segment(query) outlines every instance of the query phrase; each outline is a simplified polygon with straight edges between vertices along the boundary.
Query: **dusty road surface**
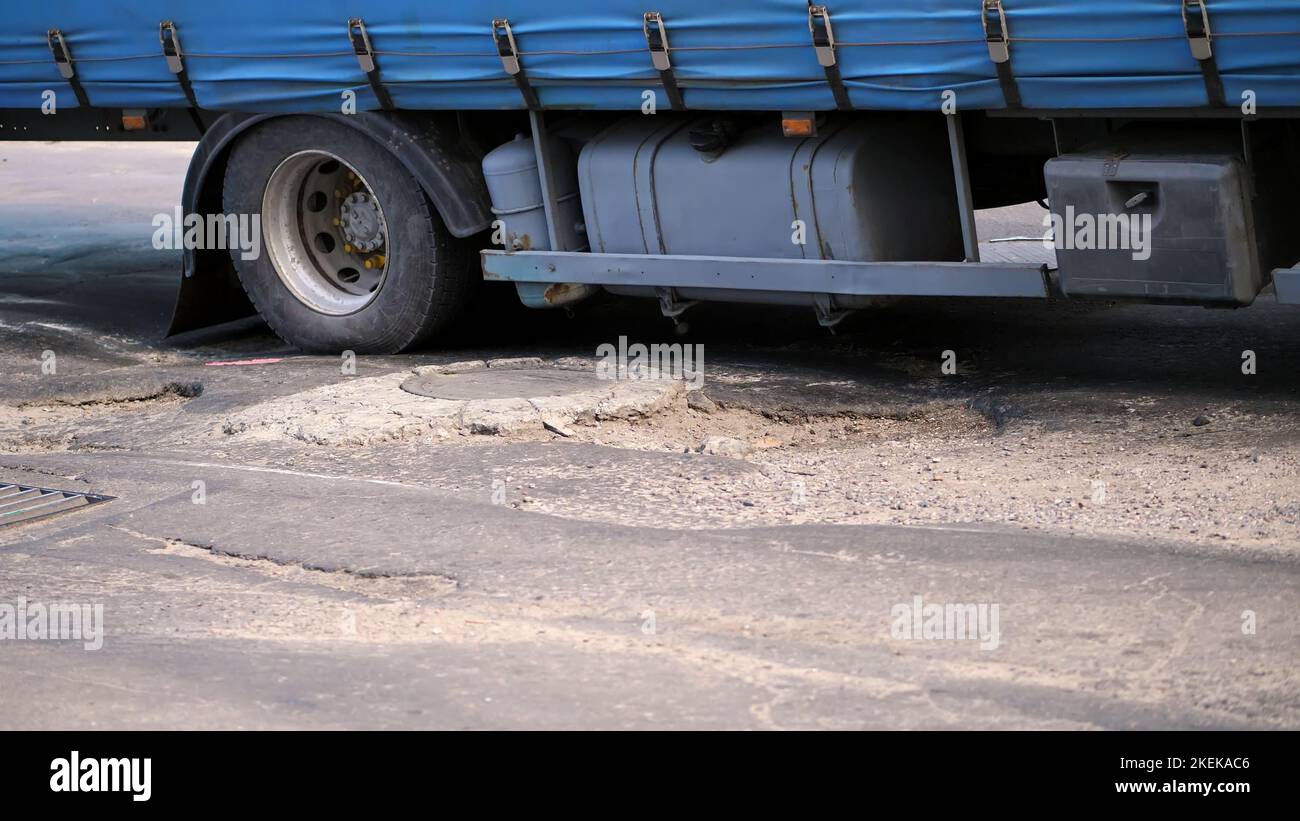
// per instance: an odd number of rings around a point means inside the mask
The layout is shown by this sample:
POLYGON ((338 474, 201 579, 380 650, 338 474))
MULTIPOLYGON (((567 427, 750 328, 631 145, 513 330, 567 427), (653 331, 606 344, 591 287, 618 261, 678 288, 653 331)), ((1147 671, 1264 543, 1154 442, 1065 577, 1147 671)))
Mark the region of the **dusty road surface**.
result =
MULTIPOLYGON (((151 248, 152 217, 177 203, 189 146, 0 145, 0 482, 113 496, 113 501, 0 531, 0 724, 3 728, 1189 728, 1300 728, 1300 314, 1265 297, 1241 312, 1138 306, 902 301, 854 316, 832 337, 806 311, 702 306, 679 336, 651 304, 596 300, 569 317, 514 308, 509 293, 486 291, 470 320, 439 348, 401 357, 360 358, 351 374, 338 357, 300 356, 254 320, 166 340, 179 255, 151 248), (703 345, 700 380, 597 379, 597 346, 629 341, 703 345), (4 605, 101 604, 101 642, 4 639, 4 605)), ((1041 231, 1033 205, 984 220, 989 238, 1041 231)), ((1033 253, 1007 242, 989 253, 1033 253)))

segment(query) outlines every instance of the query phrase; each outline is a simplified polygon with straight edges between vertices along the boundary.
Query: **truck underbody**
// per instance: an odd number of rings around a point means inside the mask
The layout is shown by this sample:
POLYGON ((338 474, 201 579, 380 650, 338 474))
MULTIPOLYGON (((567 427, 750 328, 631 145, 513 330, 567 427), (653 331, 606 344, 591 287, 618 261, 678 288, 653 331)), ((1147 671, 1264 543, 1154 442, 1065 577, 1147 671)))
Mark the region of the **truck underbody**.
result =
MULTIPOLYGON (((7 138, 40 139, 200 140, 184 190, 184 214, 225 214, 232 149, 279 122, 295 135, 346 130, 400 163, 473 273, 479 264, 487 281, 514 282, 524 303, 537 308, 571 307, 598 291, 655 299, 673 321, 699 300, 808 305, 828 328, 852 311, 887 297, 1103 298, 1228 307, 1248 304, 1272 283, 1280 301, 1296 301, 1297 219, 1286 197, 1300 187, 1297 120, 1283 114, 1253 118, 1192 116, 1193 112, 1116 112, 1106 117, 989 114, 698 112, 654 115, 583 112, 389 112, 348 115, 250 115, 164 110, 135 112, 98 110, 85 117, 0 113, 7 138), (1073 233, 1079 214, 1098 214, 1096 247, 1055 239, 1057 266, 981 262, 973 212, 1033 200, 1045 201, 1048 245, 1068 215, 1073 233), (1106 245, 1105 215, 1150 216, 1147 254, 1106 245), (809 133, 786 137, 792 125, 809 133)), ((186 248, 184 276, 172 330, 182 332, 249 315, 256 301, 240 283, 239 259, 224 248, 186 248)), ((303 347, 370 347, 362 337, 304 335, 291 324, 276 329, 303 347)), ((310 304, 289 323, 330 323, 351 311, 310 304)), ((328 260, 303 275, 346 295, 349 283, 332 279, 328 260)), ((351 247, 343 223, 321 228, 351 247)), ((318 148, 351 168, 355 161, 329 150, 328 138, 318 148)))
POLYGON ((315 11, 295 10, 288 24, 303 27, 302 54, 231 39, 242 23, 182 3, 153 31, 82 8, 78 28, 0 40, 15 59, 0 62, 0 140, 198 140, 175 232, 185 251, 184 276, 172 330, 180 332, 258 312, 287 340, 308 350, 398 351, 424 341, 455 319, 479 280, 514 283, 525 305, 566 309, 601 291, 655 299, 673 321, 699 300, 807 305, 825 327, 884 298, 1010 297, 1133 300, 1226 307, 1247 306, 1271 286, 1281 301, 1300 300, 1300 221, 1288 199, 1300 188, 1300 112, 1291 57, 1295 10, 1272 0, 1255 0, 1214 14, 1203 0, 1187 0, 1173 14, 1128 12, 1104 19, 1059 2, 1025 15, 997 0, 881 15, 877 10, 842 10, 785 1, 743 9, 726 0, 718 14, 744 17, 747 28, 699 24, 685 9, 592 16, 561 4, 539 19, 527 3, 471 37, 470 8, 449 8, 413 27, 353 17, 346 22, 348 52, 329 51, 335 33, 315 11), (1042 202, 1049 263, 982 262, 975 211, 1031 201, 1042 202), (258 256, 202 237, 256 216, 258 256), (146 34, 157 38, 158 58, 122 52, 146 34), (76 33, 104 25, 121 43, 76 33))

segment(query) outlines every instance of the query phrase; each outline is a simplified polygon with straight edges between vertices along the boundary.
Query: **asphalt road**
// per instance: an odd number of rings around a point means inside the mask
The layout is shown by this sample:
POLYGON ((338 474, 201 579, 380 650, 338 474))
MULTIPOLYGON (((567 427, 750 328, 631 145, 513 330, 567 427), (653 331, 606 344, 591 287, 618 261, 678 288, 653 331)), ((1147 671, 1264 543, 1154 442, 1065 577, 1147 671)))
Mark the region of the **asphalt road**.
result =
MULTIPOLYGON (((500 292, 485 295, 472 318, 437 350, 360 360, 355 376, 341 374, 338 360, 293 353, 255 320, 172 340, 163 337, 177 278, 178 255, 150 248, 151 219, 178 199, 186 147, 0 144, 0 481, 112 495, 113 501, 0 533, 0 728, 1295 728, 1300 726, 1300 448, 1298 315, 1268 300, 1236 313, 1142 306, 903 302, 856 316, 832 338, 803 310, 707 307, 691 312, 689 333, 678 337, 651 304, 600 301, 569 316, 525 312, 500 292), (462 362, 540 357, 548 364, 585 358, 618 337, 705 345, 704 395, 554 431, 523 429, 488 434, 425 422, 421 404, 392 403, 404 373, 462 362), (3 605, 18 602, 102 604, 103 644, 3 638, 3 605), (969 606, 984 619, 973 638, 912 630, 919 605, 969 606), (712 435, 736 445, 729 455, 693 452, 712 435), (958 375, 939 371, 944 350, 956 352, 958 375), (1246 349, 1260 362, 1249 378, 1239 368, 1246 349)), ((989 216, 991 232, 1033 225, 1032 211, 989 216)), ((475 391, 499 377, 476 370, 475 391)))

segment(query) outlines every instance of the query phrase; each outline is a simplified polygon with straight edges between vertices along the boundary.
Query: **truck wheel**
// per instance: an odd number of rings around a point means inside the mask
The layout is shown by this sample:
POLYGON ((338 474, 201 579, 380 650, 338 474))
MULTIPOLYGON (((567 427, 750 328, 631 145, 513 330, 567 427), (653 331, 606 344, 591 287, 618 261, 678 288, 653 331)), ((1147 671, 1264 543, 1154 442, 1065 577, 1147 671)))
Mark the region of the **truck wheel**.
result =
POLYGON ((449 234, 418 183, 391 153, 351 127, 320 118, 288 116, 251 129, 232 148, 224 180, 224 207, 227 215, 261 214, 262 251, 252 260, 236 249, 231 252, 242 285, 262 317, 287 342, 308 352, 398 353, 426 341, 460 315, 473 286, 464 248, 449 234))

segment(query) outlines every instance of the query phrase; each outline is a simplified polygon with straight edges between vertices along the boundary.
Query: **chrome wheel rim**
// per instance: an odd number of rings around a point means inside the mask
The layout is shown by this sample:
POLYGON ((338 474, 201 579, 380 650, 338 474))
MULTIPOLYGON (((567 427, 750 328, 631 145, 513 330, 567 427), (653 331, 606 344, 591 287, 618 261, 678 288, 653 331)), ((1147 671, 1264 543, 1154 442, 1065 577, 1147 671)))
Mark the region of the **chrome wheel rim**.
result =
POLYGON ((339 157, 322 151, 302 151, 284 159, 271 174, 264 193, 262 213, 264 241, 274 267, 283 284, 301 303, 320 313, 337 316, 353 314, 369 305, 378 295, 387 277, 389 244, 388 225, 380 201, 364 178, 339 157))

